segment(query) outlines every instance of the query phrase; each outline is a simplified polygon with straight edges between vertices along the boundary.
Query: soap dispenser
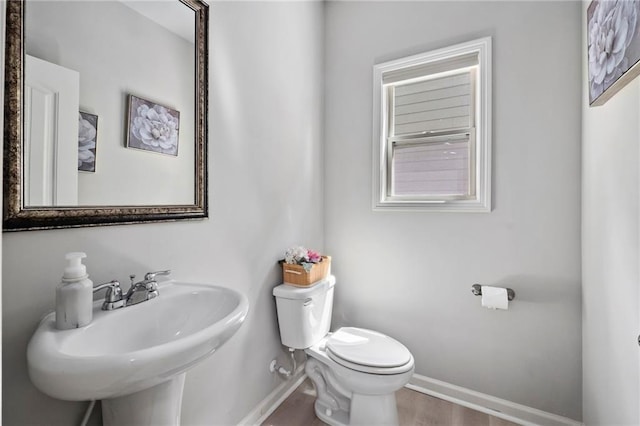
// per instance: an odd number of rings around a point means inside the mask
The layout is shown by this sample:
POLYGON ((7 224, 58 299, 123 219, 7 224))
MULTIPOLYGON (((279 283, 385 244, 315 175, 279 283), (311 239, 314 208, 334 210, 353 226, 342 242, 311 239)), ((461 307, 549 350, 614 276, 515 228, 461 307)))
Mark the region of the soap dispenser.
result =
POLYGON ((86 254, 81 252, 66 253, 65 258, 67 262, 61 282, 56 289, 56 329, 63 330, 77 328, 88 325, 92 321, 93 298, 93 282, 88 278, 85 265, 82 264, 82 259, 86 257, 86 254))

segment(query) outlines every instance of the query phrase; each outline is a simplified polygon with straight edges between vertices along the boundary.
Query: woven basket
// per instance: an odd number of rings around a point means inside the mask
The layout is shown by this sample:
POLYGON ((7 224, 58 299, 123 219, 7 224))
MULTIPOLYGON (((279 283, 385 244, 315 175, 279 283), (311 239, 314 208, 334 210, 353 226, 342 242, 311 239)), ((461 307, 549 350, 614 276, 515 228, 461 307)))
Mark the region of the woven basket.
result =
POLYGON ((301 265, 282 263, 283 275, 283 280, 285 284, 301 287, 307 287, 327 277, 330 274, 331 256, 322 256, 322 261, 313 265, 310 271, 307 272, 301 265))

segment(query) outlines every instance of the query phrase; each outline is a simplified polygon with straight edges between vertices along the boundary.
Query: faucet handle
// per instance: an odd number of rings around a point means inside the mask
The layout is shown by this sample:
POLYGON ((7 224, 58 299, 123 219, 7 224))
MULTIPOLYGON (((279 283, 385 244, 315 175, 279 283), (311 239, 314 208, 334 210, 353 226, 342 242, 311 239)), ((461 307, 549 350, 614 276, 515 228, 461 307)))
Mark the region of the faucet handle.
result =
POLYGON ((106 289, 105 299, 102 305, 102 310, 111 310, 119 308, 124 306, 123 296, 122 291, 120 287, 120 283, 116 280, 112 280, 112 281, 105 283, 99 285, 93 288, 93 294, 103 289, 106 289))
POLYGON ((171 272, 171 270, 165 270, 163 271, 150 272, 146 274, 145 275, 145 280, 153 280, 156 276, 161 275, 169 275, 171 272))
POLYGON ((103 289, 106 289, 105 300, 109 302, 114 302, 122 299, 122 291, 120 287, 120 283, 116 279, 106 283, 100 284, 92 288, 94 293, 103 289))

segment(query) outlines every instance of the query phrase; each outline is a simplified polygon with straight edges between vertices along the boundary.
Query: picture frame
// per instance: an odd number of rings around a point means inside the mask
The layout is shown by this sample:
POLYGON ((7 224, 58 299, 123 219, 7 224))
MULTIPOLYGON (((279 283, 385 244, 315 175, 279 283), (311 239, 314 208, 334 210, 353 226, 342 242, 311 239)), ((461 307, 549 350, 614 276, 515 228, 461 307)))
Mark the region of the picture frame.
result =
POLYGON ((599 106, 605 103, 632 80, 640 74, 640 2, 623 1, 617 2, 598 0, 593 0, 587 10, 587 35, 588 89, 590 106, 599 106))
POLYGON ((92 114, 87 112, 79 111, 78 134, 78 171, 89 172, 95 173, 96 169, 96 163, 98 119, 98 115, 92 114))
POLYGON ((128 116, 126 130, 126 147, 136 149, 174 156, 178 155, 179 132, 180 122, 180 112, 174 109, 129 93, 128 98, 128 116))

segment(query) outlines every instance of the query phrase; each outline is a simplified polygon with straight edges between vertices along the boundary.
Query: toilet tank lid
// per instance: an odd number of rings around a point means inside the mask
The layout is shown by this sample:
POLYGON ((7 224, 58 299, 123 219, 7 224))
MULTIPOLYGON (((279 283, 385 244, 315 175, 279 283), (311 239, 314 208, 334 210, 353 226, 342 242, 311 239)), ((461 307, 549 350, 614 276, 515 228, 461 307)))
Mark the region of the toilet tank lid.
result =
POLYGON ((295 300, 299 300, 306 299, 312 296, 326 291, 335 285, 335 277, 331 275, 326 278, 308 287, 299 287, 286 284, 277 285, 273 290, 273 295, 276 297, 295 300))

